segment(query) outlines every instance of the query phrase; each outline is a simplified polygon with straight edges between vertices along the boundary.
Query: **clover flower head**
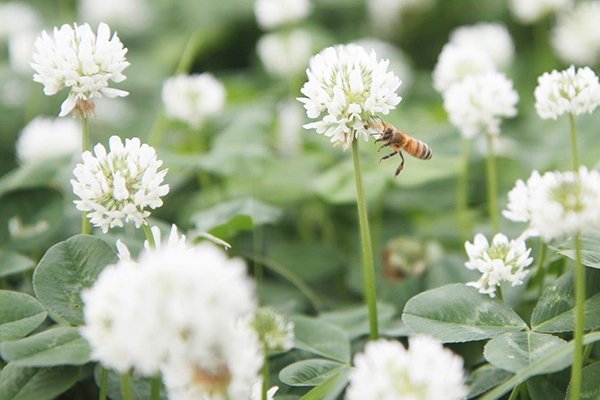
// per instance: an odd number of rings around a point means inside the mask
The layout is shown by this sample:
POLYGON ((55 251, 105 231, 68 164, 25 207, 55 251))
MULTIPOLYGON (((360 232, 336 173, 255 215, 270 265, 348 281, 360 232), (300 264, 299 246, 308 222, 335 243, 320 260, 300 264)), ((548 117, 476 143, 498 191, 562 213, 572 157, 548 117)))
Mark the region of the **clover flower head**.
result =
POLYGON ((597 21, 600 20, 600 1, 581 2, 572 12, 564 14, 560 16, 552 34, 552 44, 558 56, 566 62, 584 65, 597 64, 600 59, 600 30, 597 29, 597 21))
POLYGON ((123 70, 130 65, 124 57, 127 52, 116 33, 111 37, 109 26, 101 22, 96 36, 88 24, 80 25, 63 25, 60 29, 55 26, 52 38, 45 30, 35 42, 37 53, 33 53, 33 62, 30 66, 37 72, 34 76, 34 81, 44 84, 44 93, 49 96, 56 94, 60 90, 67 87, 70 91, 68 97, 62 104, 59 116, 65 116, 71 112, 94 116, 94 98, 105 96, 110 98, 128 96, 127 92, 109 87, 109 81, 117 83, 126 80, 123 70))
POLYGON ((83 292, 85 326, 81 330, 83 336, 91 345, 93 359, 120 372, 132 370, 143 376, 153 376, 161 370, 170 398, 249 399, 252 385, 259 380, 258 372, 262 364, 263 353, 256 334, 242 325, 240 320, 256 307, 255 289, 252 280, 247 276, 245 263, 239 259, 229 259, 225 252, 211 244, 203 244, 183 249, 177 244, 164 246, 152 251, 142 251, 137 261, 122 259, 116 264, 105 268, 92 288, 83 292))
POLYGON ((277 137, 276 146, 280 153, 287 156, 298 154, 301 148, 303 131, 302 126, 306 119, 306 115, 302 106, 295 99, 291 98, 282 101, 278 106, 278 110, 276 130, 277 137))
POLYGON ((277 28, 286 25, 300 22, 307 18, 312 11, 313 6, 310 0, 255 0, 254 7, 254 11, 258 24, 262 29, 269 30, 277 28))
POLYGON ((10 67, 16 72, 24 75, 32 72, 30 62, 35 49, 34 41, 37 38, 38 32, 30 31, 25 31, 17 33, 11 35, 8 44, 8 54, 10 67))
POLYGON ((534 92, 536 101, 535 106, 539 116, 543 119, 556 119, 567 112, 573 115, 578 115, 586 113, 592 113, 600 103, 600 85, 597 75, 588 67, 576 69, 572 66, 565 70, 560 72, 555 70, 550 73, 545 73, 538 78, 538 85, 534 92))
POLYGON ((409 338, 409 345, 407 350, 399 341, 390 341, 382 339, 367 344, 363 353, 357 354, 354 359, 355 368, 350 374, 350 382, 346 395, 346 400, 414 399, 427 400, 458 400, 466 397, 468 389, 465 385, 465 374, 463 368, 463 360, 444 347, 440 342, 425 336, 418 336, 409 338))
POLYGON ((574 0, 511 0, 509 4, 511 11, 518 21, 524 24, 531 24, 557 12, 566 10, 571 8, 574 0))
POLYGON ((167 117, 184 122, 196 129, 201 127, 208 117, 216 115, 223 109, 226 99, 226 92, 224 86, 211 73, 201 73, 203 74, 185 75, 179 75, 166 80, 163 86, 162 93, 162 98, 167 117))
POLYGON ((496 23, 480 23, 469 26, 463 26, 455 29, 450 36, 450 42, 460 47, 472 47, 480 50, 484 52, 491 58, 495 65, 502 68, 507 66, 512 62, 514 55, 514 46, 512 38, 504 25, 496 23))
POLYGON ((443 93, 455 84, 462 82, 467 76, 482 74, 495 71, 495 66, 493 61, 489 54, 476 47, 470 46, 460 46, 453 43, 448 43, 443 48, 433 72, 433 85, 436 91, 443 93))
POLYGON ((491 246, 486 237, 481 234, 477 234, 474 239, 474 243, 466 242, 465 247, 469 260, 465 265, 468 269, 477 270, 483 274, 478 281, 466 283, 468 286, 472 286, 478 289, 480 293, 487 294, 493 298, 498 287, 500 287, 502 282, 509 282, 514 286, 521 285, 525 277, 530 271, 523 270, 533 262, 533 258, 529 257, 531 249, 527 249, 524 241, 519 239, 509 241, 505 235, 501 234, 496 234, 493 239, 491 246))
POLYGON ((310 35, 307 31, 301 29, 297 29, 289 33, 284 32, 264 34, 259 40, 257 46, 257 51, 260 59, 267 71, 279 77, 284 78, 296 77, 305 70, 312 54, 313 41, 310 35))
POLYGON ((4 2, 0 3, 0 39, 6 39, 13 35, 25 32, 35 31, 42 25, 42 21, 41 17, 37 11, 29 5, 23 2, 12 1, 10 2, 4 2))
POLYGON ((36 117, 22 130, 16 144, 16 151, 18 160, 21 164, 38 163, 77 153, 81 147, 81 136, 79 124, 75 120, 56 119, 45 117, 36 117))
POLYGON ((481 132, 493 135, 499 135, 501 119, 514 117, 517 113, 516 105, 519 100, 519 96, 513 87, 513 82, 500 72, 489 72, 484 74, 469 75, 462 82, 452 85, 443 95, 445 108, 449 116, 450 122, 459 129, 464 137, 471 138, 481 132))
POLYGON ((148 0, 129 0, 125 1, 115 0, 104 0, 100 1, 94 0, 78 0, 78 9, 82 19, 96 25, 101 22, 105 22, 125 33, 136 33, 141 32, 149 27, 152 18, 151 11, 148 0))
POLYGON ((315 129, 319 133, 331 138, 331 143, 342 144, 344 150, 348 149, 354 139, 362 135, 366 142, 372 133, 365 125, 370 123, 378 114, 386 115, 400 103, 401 98, 395 93, 402 81, 392 72, 388 72, 389 60, 377 60, 375 52, 367 53, 362 47, 350 44, 327 48, 312 58, 307 72, 308 78, 301 91, 306 97, 297 99, 303 103, 309 118, 320 120, 303 126, 307 129, 315 129))
POLYGON ((88 151, 82 153, 83 163, 78 164, 74 170, 75 179, 71 180, 74 193, 81 199, 74 201, 78 209, 86 213, 92 224, 101 228, 106 233, 111 228, 124 225, 124 222, 133 222, 139 228, 150 215, 149 208, 154 209, 163 205, 161 197, 166 195, 169 191, 169 185, 162 185, 167 170, 158 171, 162 164, 157 158, 154 148, 140 142, 138 138, 126 139, 124 146, 120 137, 114 136, 109 139, 109 153, 102 144, 95 145, 94 154, 88 151))
POLYGON ((247 318, 247 323, 257 334, 261 343, 263 344, 266 350, 275 351, 286 351, 291 350, 294 346, 294 324, 285 320, 283 316, 270 307, 264 307, 256 310, 255 313, 247 318))

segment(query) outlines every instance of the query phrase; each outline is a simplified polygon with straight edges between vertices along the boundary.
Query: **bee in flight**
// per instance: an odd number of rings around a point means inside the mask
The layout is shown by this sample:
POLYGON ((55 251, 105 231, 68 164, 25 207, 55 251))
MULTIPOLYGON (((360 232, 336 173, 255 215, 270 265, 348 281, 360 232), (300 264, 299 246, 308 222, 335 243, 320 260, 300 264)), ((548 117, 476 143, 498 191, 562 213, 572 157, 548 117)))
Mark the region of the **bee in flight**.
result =
POLYGON ((413 157, 423 160, 428 160, 432 158, 432 150, 427 144, 411 137, 405 133, 397 129, 390 124, 380 119, 364 127, 378 131, 379 138, 374 143, 385 142, 378 150, 389 147, 392 153, 382 157, 380 162, 398 154, 402 160, 395 172, 394 177, 395 180, 403 169, 405 160, 401 151, 405 151, 413 157))

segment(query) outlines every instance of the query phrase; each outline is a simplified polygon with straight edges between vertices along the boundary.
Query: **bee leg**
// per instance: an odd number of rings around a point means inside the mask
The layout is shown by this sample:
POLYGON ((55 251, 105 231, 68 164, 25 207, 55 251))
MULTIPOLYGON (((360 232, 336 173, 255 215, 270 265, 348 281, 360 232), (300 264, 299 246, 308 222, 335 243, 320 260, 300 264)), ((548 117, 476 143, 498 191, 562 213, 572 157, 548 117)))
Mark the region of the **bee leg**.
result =
POLYGON ((378 150, 379 153, 381 150, 382 149, 389 146, 391 143, 387 142, 389 143, 387 143, 381 146, 378 150))
POLYGON ((399 152, 395 151, 387 155, 382 157, 379 162, 380 162, 389 158, 397 154, 399 152))
POLYGON ((404 167, 404 163, 405 161, 402 153, 400 152, 398 152, 398 153, 402 160, 400 164, 397 168, 395 172, 394 179, 395 181, 397 177, 403 169, 404 167))

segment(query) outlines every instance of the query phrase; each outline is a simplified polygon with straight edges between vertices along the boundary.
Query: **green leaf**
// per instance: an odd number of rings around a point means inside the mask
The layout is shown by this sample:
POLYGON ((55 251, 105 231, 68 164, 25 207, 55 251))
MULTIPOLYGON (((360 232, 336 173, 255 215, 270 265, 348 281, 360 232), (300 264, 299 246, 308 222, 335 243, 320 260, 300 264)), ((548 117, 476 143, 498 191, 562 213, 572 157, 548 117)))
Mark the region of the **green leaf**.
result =
POLYGON ((91 350, 86 340, 81 337, 77 327, 57 327, 23 339, 15 341, 8 341, 3 343, 1 349, 1 353, 4 360, 11 361, 12 364, 21 367, 48 367, 62 365, 82 365, 89 362, 91 350))
MULTIPOLYGON (((545 289, 537 305, 532 314, 531 323, 533 330, 548 333, 574 331, 575 311, 574 284, 573 273, 569 271, 552 284, 545 289)), ((586 330, 591 330, 600 328, 600 271, 592 269, 587 269, 586 274, 586 293, 588 297, 584 304, 585 314, 585 324, 586 330)))
POLYGON ((485 365, 475 370, 469 377, 466 384, 470 389, 468 395, 468 399, 475 397, 504 382, 510 378, 513 374, 489 364, 485 364, 485 365))
POLYGON ((348 365, 332 361, 320 359, 310 359, 294 363, 284 368, 279 374, 279 379, 284 383, 290 386, 317 386, 333 376, 343 372, 349 372, 350 368, 348 365))
MULTIPOLYGON (((589 234, 581 235, 580 240, 581 246, 582 264, 594 268, 600 269, 600 232, 595 232, 589 234)), ((575 252, 572 240, 562 246, 559 253, 575 261, 575 252)))
MULTIPOLYGON (((582 369, 582 376, 581 387, 580 400, 596 400, 600 398, 600 362, 597 362, 588 366, 587 366, 582 369)), ((571 385, 569 385, 566 398, 569 399, 571 395, 571 385)))
POLYGON ((19 339, 25 336, 31 332, 43 322, 47 315, 42 305, 33 297, 23 293, 8 291, 0 291, 0 343, 9 340, 19 339))
POLYGON ((528 379, 526 383, 529 396, 533 400, 565 400, 565 389, 557 385, 557 382, 554 374, 549 376, 535 376, 528 379))
POLYGON ((337 399, 340 394, 348 384, 348 373, 342 372, 338 374, 333 376, 313 389, 305 395, 300 398, 300 400, 333 400, 337 399))
MULTIPOLYGON (((368 310, 366 306, 359 306, 343 310, 323 313, 319 315, 318 319, 343 329, 349 336, 350 340, 369 334, 369 329, 368 310)), ((396 309, 391 305, 384 303, 377 304, 379 326, 386 326, 390 325, 390 321, 396 313, 396 309)))
MULTIPOLYGON (((132 376, 131 383, 131 388, 132 400, 146 400, 150 399, 150 379, 137 379, 132 376)), ((121 392, 120 375, 117 373, 110 370, 108 371, 107 388, 107 393, 109 398, 113 400, 123 400, 121 392)), ((94 371, 94 378, 96 383, 100 388, 101 376, 101 372, 102 368, 100 364, 96 364, 94 371)), ((161 384, 160 396, 160 400, 167 400, 167 394, 165 389, 161 384)))
POLYGON ((291 270, 295 273, 302 279, 306 281, 318 281, 332 276, 343 266, 344 258, 339 252, 332 248, 318 243, 294 243, 288 242, 272 246, 268 252, 267 257, 291 270))
MULTIPOLYGON (((564 367, 570 366, 574 347, 574 340, 559 346, 548 353, 543 358, 539 359, 534 363, 520 371, 511 378, 480 398, 480 400, 495 400, 500 398, 514 387, 524 382, 531 377, 539 374, 548 369, 551 365, 569 360, 569 364, 564 367)), ((584 336, 584 345, 590 344, 600 340, 600 333, 590 333, 584 336)))
MULTIPOLYGON (((488 362, 497 367, 510 372, 516 373, 521 371, 535 363, 547 354, 555 349, 565 345, 566 341, 554 336, 546 334, 531 332, 510 332, 494 338, 484 347, 484 356, 488 362)), ((560 360, 538 373, 541 374, 546 374, 560 371, 568 366, 570 360, 560 360)))
POLYGON ((242 199, 220 203, 216 206, 199 212, 192 216, 192 221, 198 230, 208 232, 220 238, 228 238, 242 231, 252 230, 256 226, 260 226, 276 222, 281 216, 281 211, 277 208, 273 207, 254 199, 242 199))
POLYGON ((0 180, 0 196, 1 196, 11 191, 29 189, 48 185, 53 180, 57 173, 62 168, 69 166, 72 157, 65 157, 51 160, 47 160, 42 163, 29 163, 25 164, 5 175, 0 180))
POLYGON ((350 363, 350 342, 347 334, 341 329, 335 326, 313 318, 297 316, 289 319, 294 323, 295 339, 295 348, 302 350, 334 360, 346 363, 350 363))
POLYGON ((79 378, 79 368, 75 367, 35 368, 22 368, 9 363, 0 373, 0 399, 5 400, 49 400, 53 399, 73 386, 79 378))
POLYGON ((481 294, 475 289, 462 284, 452 284, 424 292, 412 298, 405 307, 402 319, 406 326, 417 334, 428 334, 445 343, 474 341, 491 338, 507 332, 521 331, 527 327, 526 323, 510 308, 504 303, 496 299, 492 299, 488 296, 481 294))
POLYGON ((26 257, 15 252, 9 251, 2 251, 0 254, 0 278, 17 274, 27 271, 34 268, 35 264, 32 260, 26 257))
POLYGON ((74 325, 83 325, 83 304, 79 294, 85 289, 91 288, 102 270, 108 265, 116 263, 119 259, 108 243, 98 238, 87 235, 77 235, 63 242, 58 243, 48 250, 36 268, 33 277, 33 285, 37 297, 50 312, 51 316, 56 315, 74 325))

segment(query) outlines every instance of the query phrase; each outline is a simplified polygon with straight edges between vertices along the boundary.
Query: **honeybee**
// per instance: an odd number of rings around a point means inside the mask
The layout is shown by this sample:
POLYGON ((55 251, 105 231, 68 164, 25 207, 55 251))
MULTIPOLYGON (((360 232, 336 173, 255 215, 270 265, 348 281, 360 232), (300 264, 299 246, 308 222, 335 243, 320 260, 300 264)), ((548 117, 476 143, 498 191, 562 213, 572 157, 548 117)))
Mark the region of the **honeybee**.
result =
POLYGON ((405 160, 401 151, 405 151, 413 157, 423 160, 428 160, 432 158, 432 150, 427 144, 411 137, 405 133, 397 129, 390 124, 380 119, 365 126, 365 128, 377 130, 379 137, 374 143, 383 142, 385 143, 379 148, 378 152, 384 148, 389 147, 392 153, 382 157, 380 162, 398 154, 402 160, 395 172, 394 177, 395 180, 403 169, 405 160))

